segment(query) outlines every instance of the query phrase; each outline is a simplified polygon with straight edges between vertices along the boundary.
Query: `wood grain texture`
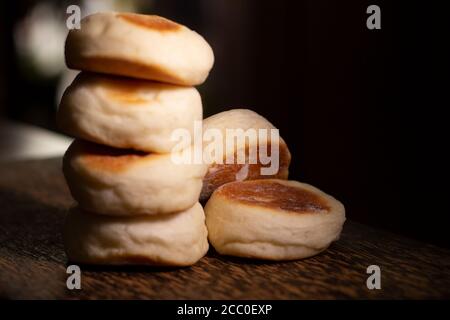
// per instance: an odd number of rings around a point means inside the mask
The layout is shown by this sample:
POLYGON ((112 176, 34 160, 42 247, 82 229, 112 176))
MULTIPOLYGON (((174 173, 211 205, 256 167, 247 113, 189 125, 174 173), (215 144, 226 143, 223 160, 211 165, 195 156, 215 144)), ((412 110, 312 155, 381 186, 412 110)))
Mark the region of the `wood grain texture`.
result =
POLYGON ((450 298, 450 251, 377 230, 352 222, 347 222, 341 239, 325 252, 315 257, 301 261, 277 263, 244 260, 221 256, 212 251, 192 268, 156 269, 148 267, 100 267, 82 266, 82 290, 69 291, 66 287, 66 260, 61 241, 61 228, 66 211, 73 203, 61 173, 61 158, 3 164, 0 170, 0 297, 12 299, 172 299, 282 299, 413 298, 450 298), (366 267, 372 264, 380 265, 382 273, 382 290, 368 290, 366 286, 366 267))

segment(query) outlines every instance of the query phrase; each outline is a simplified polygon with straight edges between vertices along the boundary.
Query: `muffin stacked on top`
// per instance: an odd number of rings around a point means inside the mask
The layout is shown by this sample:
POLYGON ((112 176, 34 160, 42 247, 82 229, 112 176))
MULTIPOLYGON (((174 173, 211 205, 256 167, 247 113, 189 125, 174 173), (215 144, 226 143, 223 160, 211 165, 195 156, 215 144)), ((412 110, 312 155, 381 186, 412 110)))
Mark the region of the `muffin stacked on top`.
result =
POLYGON ((64 155, 63 170, 71 192, 78 204, 67 216, 64 234, 64 242, 69 260, 80 263, 175 265, 192 265, 209 250, 203 210, 198 200, 207 166, 200 164, 181 164, 174 162, 173 149, 178 142, 170 138, 175 129, 194 130, 194 121, 202 119, 202 105, 199 93, 193 86, 200 84, 206 79, 214 61, 212 49, 201 36, 186 27, 161 17, 124 13, 99 13, 87 17, 81 21, 81 29, 70 31, 66 43, 66 63, 70 68, 82 70, 63 96, 58 113, 58 122, 62 129, 77 138, 64 155))

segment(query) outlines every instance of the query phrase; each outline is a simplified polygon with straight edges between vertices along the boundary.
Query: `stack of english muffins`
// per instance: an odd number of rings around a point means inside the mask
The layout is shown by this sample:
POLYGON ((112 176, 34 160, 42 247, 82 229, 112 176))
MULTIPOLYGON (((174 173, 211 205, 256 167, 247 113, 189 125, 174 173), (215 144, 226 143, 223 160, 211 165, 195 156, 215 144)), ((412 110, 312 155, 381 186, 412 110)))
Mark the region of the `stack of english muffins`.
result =
POLYGON ((171 139, 172 132, 178 128, 193 133, 195 120, 202 120, 202 104, 200 95, 194 86, 204 82, 214 62, 213 50, 200 35, 184 26, 163 17, 111 12, 94 14, 83 19, 79 30, 71 30, 66 41, 66 62, 68 67, 82 71, 64 93, 57 115, 58 124, 66 132, 76 138, 64 156, 63 171, 77 206, 70 211, 65 223, 64 240, 67 255, 72 262, 94 264, 140 264, 181 266, 194 264, 209 250, 203 208, 198 202, 203 179, 208 169, 206 165, 174 163, 172 150, 177 142, 171 139))
POLYGON ((69 67, 82 71, 64 93, 58 112, 58 123, 63 130, 76 138, 63 157, 63 169, 66 180, 77 206, 70 211, 65 223, 64 242, 67 256, 72 262, 92 264, 141 264, 175 266, 192 265, 207 253, 209 241, 218 253, 248 258, 279 260, 301 259, 320 253, 339 237, 345 220, 345 209, 339 201, 311 185, 287 180, 291 156, 287 143, 279 136, 275 126, 262 116, 248 109, 234 109, 211 116, 203 121, 203 132, 214 131, 220 138, 203 144, 203 150, 219 150, 212 162, 175 161, 195 151, 190 144, 180 148, 178 141, 172 139, 174 132, 180 129, 194 137, 194 122, 202 120, 202 104, 200 95, 194 86, 204 82, 214 62, 213 50, 202 37, 186 27, 161 17, 111 12, 91 15, 81 21, 81 30, 70 30, 66 43, 66 62, 69 67), (229 147, 225 137, 229 128, 240 132, 243 145, 229 147), (245 155, 245 163, 235 162, 240 155, 245 155), (230 155, 235 160, 231 163, 227 162, 230 155), (256 134, 245 137, 249 130, 256 134), (199 202, 205 203, 205 212, 199 202))

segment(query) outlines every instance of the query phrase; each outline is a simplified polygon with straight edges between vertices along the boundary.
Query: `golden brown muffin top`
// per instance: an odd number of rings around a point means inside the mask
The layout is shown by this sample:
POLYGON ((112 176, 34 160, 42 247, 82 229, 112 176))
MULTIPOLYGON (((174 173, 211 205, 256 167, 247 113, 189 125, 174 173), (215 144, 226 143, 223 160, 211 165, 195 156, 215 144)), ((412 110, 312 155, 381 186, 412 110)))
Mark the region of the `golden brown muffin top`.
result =
POLYGON ((70 147, 68 152, 79 159, 87 167, 93 169, 112 172, 120 172, 128 169, 133 165, 145 159, 149 159, 151 157, 157 157, 159 154, 147 153, 130 149, 121 149, 115 148, 80 140, 76 140, 70 147))
POLYGON ((88 72, 81 72, 76 78, 71 86, 83 85, 87 84, 102 90, 108 98, 119 103, 119 105, 126 107, 132 105, 134 106, 142 104, 148 104, 159 99, 156 93, 159 90, 172 89, 177 87, 171 85, 147 80, 135 79, 117 76, 105 76, 88 72), (151 93, 153 91, 154 95, 146 94, 147 93, 151 93))
POLYGON ((216 191, 218 194, 246 204, 269 208, 275 208, 290 212, 303 213, 317 213, 331 210, 324 198, 317 194, 311 191, 301 187, 288 185, 276 180, 266 179, 268 180, 257 180, 234 182, 224 185, 216 191))

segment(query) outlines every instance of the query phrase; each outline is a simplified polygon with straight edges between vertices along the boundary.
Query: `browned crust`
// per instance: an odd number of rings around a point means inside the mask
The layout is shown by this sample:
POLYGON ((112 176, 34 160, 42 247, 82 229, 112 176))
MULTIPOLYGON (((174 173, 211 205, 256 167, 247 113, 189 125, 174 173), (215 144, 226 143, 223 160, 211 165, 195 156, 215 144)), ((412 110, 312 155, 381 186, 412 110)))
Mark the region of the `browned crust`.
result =
POLYGON ((141 79, 154 80, 169 83, 183 85, 190 85, 185 81, 177 77, 169 71, 159 66, 141 63, 136 61, 131 61, 123 58, 119 58, 103 56, 96 56, 86 57, 78 56, 74 57, 75 54, 72 54, 66 51, 66 63, 69 68, 73 69, 117 75, 141 79))
POLYGON ((151 81, 111 75, 107 76, 96 74, 89 72, 80 72, 73 82, 71 86, 79 86, 86 85, 101 89, 108 98, 120 103, 120 106, 124 106, 147 103, 151 102, 152 100, 158 100, 157 95, 152 99, 145 97, 140 93, 147 91, 154 90, 160 90, 176 88, 177 86, 151 81))
POLYGON ((121 13, 116 15, 117 17, 125 20, 135 25, 149 29, 155 30, 161 32, 173 32, 178 30, 182 28, 182 25, 179 24, 165 18, 159 16, 153 15, 146 15, 131 13, 121 13))
POLYGON ((117 173, 118 172, 122 172, 130 168, 130 166, 150 157, 158 156, 157 155, 129 149, 119 149, 80 140, 76 140, 70 147, 69 152, 82 161, 87 168, 117 173))
POLYGON ((143 98, 139 93, 144 90, 148 89, 152 82, 126 78, 118 77, 98 77, 97 84, 104 90, 106 95, 111 99, 119 103, 123 106, 148 103, 150 99, 146 98, 143 98))
POLYGON ((317 213, 331 210, 326 201, 319 195, 311 191, 301 187, 288 185, 272 180, 255 180, 253 181, 234 182, 225 185, 216 191, 218 195, 246 204, 269 208, 273 208, 296 213, 317 213))
MULTIPOLYGON (((246 164, 214 164, 210 166, 208 171, 203 180, 203 185, 200 199, 203 201, 207 200, 216 189, 225 184, 231 182, 236 181, 236 175, 246 164)), ((291 159, 291 155, 287 146, 283 141, 279 148, 279 169, 275 175, 261 175, 261 167, 265 167, 260 162, 253 164, 248 164, 248 172, 245 180, 268 179, 268 178, 281 179, 288 179, 288 171, 291 159)), ((248 159, 249 151, 248 146, 245 151, 246 159, 248 159)), ((270 150, 271 144, 268 143, 267 149, 270 150)))

